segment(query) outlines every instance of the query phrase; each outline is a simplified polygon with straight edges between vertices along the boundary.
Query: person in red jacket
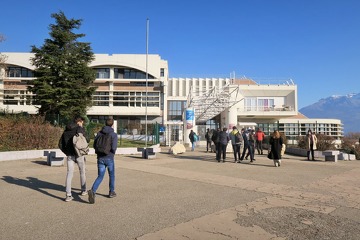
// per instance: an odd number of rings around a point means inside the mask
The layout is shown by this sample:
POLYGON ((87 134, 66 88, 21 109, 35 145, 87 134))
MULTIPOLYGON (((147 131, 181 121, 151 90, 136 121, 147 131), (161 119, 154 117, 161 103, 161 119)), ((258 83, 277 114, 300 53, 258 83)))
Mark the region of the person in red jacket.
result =
POLYGON ((262 145, 264 138, 265 140, 265 135, 263 131, 259 128, 258 128, 255 134, 256 142, 256 148, 259 155, 263 155, 263 149, 262 145))

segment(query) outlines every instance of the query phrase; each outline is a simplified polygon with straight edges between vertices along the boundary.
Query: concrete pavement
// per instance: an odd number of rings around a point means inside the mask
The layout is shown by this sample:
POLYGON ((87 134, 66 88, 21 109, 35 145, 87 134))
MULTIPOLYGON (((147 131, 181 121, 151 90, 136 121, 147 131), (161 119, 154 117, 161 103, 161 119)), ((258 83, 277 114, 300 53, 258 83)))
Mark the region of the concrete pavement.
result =
MULTIPOLYGON (((255 155, 256 161, 250 164, 248 160, 240 164, 233 163, 233 156, 229 152, 226 163, 216 163, 214 153, 207 153, 200 149, 175 156, 169 155, 164 148, 162 153, 158 153, 156 159, 146 160, 134 155, 116 156, 116 190, 118 197, 110 199, 106 196, 108 192, 108 177, 106 176, 98 191, 95 205, 88 204, 87 196, 79 196, 80 187, 78 170, 75 171, 73 182, 73 202, 64 202, 66 167, 48 167, 44 159, 34 159, 0 162, 1 189, 0 206, 0 239, 136 239, 140 240, 161 239, 304 239, 360 239, 360 161, 351 161, 327 162, 323 160, 307 161, 302 157, 285 155, 281 167, 277 168, 264 156, 255 155)), ((87 172, 88 188, 90 188, 97 175, 96 156, 87 156, 87 172)))

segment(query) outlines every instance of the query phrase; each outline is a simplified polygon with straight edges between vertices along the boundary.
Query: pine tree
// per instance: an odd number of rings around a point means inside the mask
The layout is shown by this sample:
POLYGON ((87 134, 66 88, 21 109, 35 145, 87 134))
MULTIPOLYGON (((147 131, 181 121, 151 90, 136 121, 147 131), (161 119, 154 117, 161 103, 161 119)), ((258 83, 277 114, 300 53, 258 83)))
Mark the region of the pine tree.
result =
POLYGON ((35 56, 30 60, 35 67, 35 79, 29 89, 34 95, 32 104, 39 105, 39 115, 58 114, 69 119, 76 115, 86 115, 87 108, 91 106, 92 102, 91 100, 96 88, 92 85, 95 79, 95 71, 88 66, 95 58, 89 43, 83 42, 79 42, 78 39, 85 36, 85 34, 77 34, 72 31, 80 28, 82 20, 71 19, 67 19, 64 13, 61 11, 50 16, 55 19, 56 24, 50 24, 50 39, 45 39, 44 44, 39 48, 32 46, 32 52, 35 56))

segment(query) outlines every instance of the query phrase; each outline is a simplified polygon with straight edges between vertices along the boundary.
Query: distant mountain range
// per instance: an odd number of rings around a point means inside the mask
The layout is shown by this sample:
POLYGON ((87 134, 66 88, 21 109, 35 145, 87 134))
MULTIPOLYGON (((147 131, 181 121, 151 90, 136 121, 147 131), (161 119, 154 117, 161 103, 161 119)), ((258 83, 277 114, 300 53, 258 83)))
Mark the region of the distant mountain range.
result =
POLYGON ((323 118, 340 119, 344 125, 344 133, 355 132, 360 132, 360 93, 355 94, 349 94, 345 96, 333 96, 323 99, 321 99, 317 102, 313 104, 306 107, 300 108, 299 112, 310 118, 323 118))

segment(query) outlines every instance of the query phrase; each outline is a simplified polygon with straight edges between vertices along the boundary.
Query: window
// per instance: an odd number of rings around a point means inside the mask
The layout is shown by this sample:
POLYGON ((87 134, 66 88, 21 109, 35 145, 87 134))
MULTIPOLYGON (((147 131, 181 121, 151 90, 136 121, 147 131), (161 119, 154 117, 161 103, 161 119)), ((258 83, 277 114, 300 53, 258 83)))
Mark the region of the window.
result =
POLYGON ((164 77, 165 76, 165 72, 164 68, 160 68, 160 77, 164 77))
POLYGON ((93 96, 93 100, 94 106, 109 106, 109 92, 95 92, 95 94, 93 96))
POLYGON ((34 77, 34 72, 31 70, 26 68, 18 67, 8 67, 7 72, 7 77, 12 78, 18 78, 22 77, 25 78, 29 78, 34 77))
POLYGON ((272 109, 274 105, 274 99, 258 99, 258 110, 261 111, 268 111, 272 109))
MULTIPOLYGON (((142 71, 136 69, 130 68, 115 68, 114 71, 114 78, 117 79, 146 79, 146 73, 142 71)), ((148 79, 155 79, 152 75, 148 74, 148 79)))
POLYGON ((96 70, 96 78, 99 79, 109 79, 110 77, 110 69, 108 68, 98 68, 94 69, 96 70))
POLYGON ((16 99, 18 96, 18 91, 16 90, 4 90, 4 104, 7 105, 16 105, 18 104, 18 100, 16 99))
POLYGON ((143 107, 149 106, 152 107, 159 107, 160 105, 160 93, 158 92, 149 92, 147 98, 146 96, 146 92, 114 92, 113 102, 113 106, 118 106, 143 107))
POLYGON ((256 98, 245 98, 245 103, 244 101, 245 107, 245 111, 256 111, 256 98))
POLYGON ((168 120, 171 121, 182 121, 182 116, 184 111, 186 107, 186 101, 169 101, 168 104, 168 120))

